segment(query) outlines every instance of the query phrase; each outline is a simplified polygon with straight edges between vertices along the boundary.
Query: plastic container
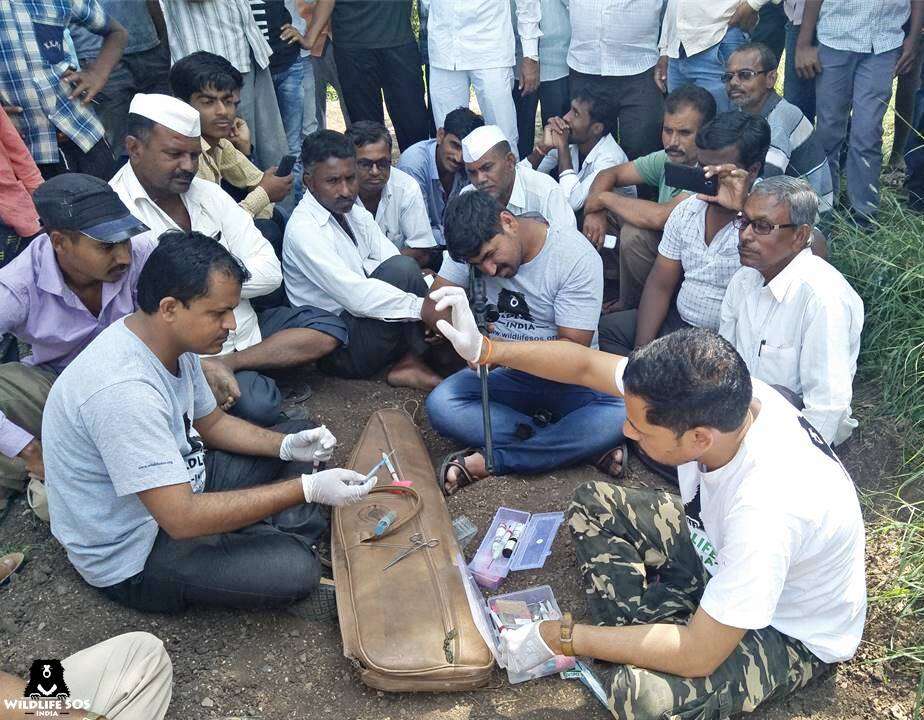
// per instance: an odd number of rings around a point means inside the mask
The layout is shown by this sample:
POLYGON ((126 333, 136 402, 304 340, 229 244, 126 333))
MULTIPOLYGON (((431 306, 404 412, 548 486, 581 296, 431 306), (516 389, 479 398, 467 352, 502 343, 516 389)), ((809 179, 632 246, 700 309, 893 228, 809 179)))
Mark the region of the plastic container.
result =
POLYGON ((460 549, 464 551, 471 541, 477 535, 477 528, 467 516, 462 515, 452 519, 452 525, 455 537, 460 549))
POLYGON ((551 547, 558 529, 564 519, 563 513, 557 512, 531 514, 527 512, 504 507, 500 507, 469 566, 471 572, 478 585, 487 589, 497 589, 510 571, 542 568, 551 551, 551 547), (498 547, 498 542, 506 537, 502 532, 514 528, 519 529, 514 546, 507 539, 498 547), (504 546, 512 550, 509 557, 504 557, 504 546))

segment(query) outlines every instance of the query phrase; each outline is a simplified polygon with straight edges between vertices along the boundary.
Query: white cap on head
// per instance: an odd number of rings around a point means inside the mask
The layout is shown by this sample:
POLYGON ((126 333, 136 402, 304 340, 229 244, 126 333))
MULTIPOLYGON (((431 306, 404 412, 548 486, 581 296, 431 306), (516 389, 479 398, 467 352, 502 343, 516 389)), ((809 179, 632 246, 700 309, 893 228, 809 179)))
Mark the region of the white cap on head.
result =
POLYGON ((496 145, 507 140, 501 128, 495 125, 485 125, 475 129, 471 132, 462 140, 463 160, 467 163, 476 162, 482 158, 484 154, 496 145))
POLYGON ((180 134, 192 138, 197 138, 201 136, 200 117, 198 111, 182 100, 171 96, 160 94, 146 94, 138 93, 133 97, 128 112, 143 116, 180 134))

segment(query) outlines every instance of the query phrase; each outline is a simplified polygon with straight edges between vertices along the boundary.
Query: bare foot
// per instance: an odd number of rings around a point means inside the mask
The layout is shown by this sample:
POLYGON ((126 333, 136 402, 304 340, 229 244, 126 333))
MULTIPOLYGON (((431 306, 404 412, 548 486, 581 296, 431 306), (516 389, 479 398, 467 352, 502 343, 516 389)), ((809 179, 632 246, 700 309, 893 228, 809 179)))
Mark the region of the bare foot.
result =
MULTIPOLYGON (((488 476, 483 455, 480 453, 474 453, 462 459, 463 464, 472 477, 475 482, 488 476)), ((445 490, 447 495, 452 495, 459 490, 458 483, 461 472, 457 467, 451 467, 446 471, 445 490)))
POLYGON ((387 383, 394 387, 407 387, 430 391, 442 382, 443 378, 423 362, 420 358, 409 353, 400 359, 388 372, 386 378, 387 383))

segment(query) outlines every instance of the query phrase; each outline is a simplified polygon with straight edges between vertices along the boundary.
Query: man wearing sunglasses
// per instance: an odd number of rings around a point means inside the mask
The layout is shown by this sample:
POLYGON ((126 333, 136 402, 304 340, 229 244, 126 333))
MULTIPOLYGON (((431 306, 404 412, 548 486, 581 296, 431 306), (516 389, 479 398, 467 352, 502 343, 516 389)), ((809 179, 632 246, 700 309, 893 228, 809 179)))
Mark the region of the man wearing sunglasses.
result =
POLYGON ((782 174, 804 178, 813 187, 819 198, 819 209, 823 215, 831 211, 833 200, 833 184, 827 157, 811 123, 799 108, 779 96, 774 90, 777 80, 777 58, 771 49, 762 43, 747 43, 732 53, 726 64, 726 72, 722 77, 730 102, 740 110, 765 118, 771 128, 771 140, 762 177, 769 177, 782 174))
POLYGON ((811 252, 812 228, 819 203, 817 194, 804 180, 778 175, 754 186, 734 223, 739 235, 738 250, 742 268, 731 278, 722 303, 720 333, 733 344, 743 358, 751 375, 776 388, 795 405, 829 445, 838 445, 848 438, 858 423, 851 415, 852 385, 856 367, 864 316, 863 302, 839 271, 811 252))

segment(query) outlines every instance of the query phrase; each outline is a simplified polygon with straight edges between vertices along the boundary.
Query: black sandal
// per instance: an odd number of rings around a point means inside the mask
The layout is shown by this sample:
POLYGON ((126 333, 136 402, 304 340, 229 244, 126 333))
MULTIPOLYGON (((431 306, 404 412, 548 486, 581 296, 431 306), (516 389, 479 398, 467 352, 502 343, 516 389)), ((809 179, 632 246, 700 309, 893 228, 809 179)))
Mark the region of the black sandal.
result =
POLYGON ((464 464, 464 458, 479 451, 474 448, 467 448, 450 453, 446 456, 441 463, 437 477, 438 484, 444 496, 449 497, 455 494, 464 488, 478 481, 467 469, 464 464), (445 486, 449 469, 454 467, 461 471, 456 482, 456 488, 452 493, 448 493, 445 486))
POLYGON ((621 480, 625 478, 627 470, 629 456, 627 443, 624 442, 607 451, 597 459, 593 466, 600 472, 611 477, 616 480, 621 480), (620 469, 617 473, 612 473, 613 457, 616 452, 622 450, 622 457, 620 469))

